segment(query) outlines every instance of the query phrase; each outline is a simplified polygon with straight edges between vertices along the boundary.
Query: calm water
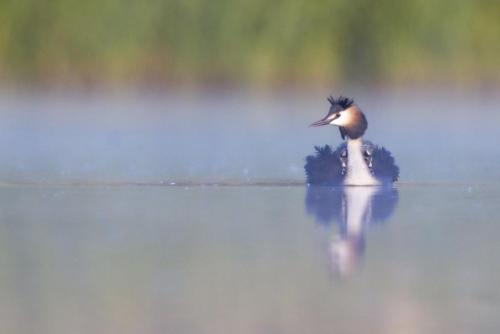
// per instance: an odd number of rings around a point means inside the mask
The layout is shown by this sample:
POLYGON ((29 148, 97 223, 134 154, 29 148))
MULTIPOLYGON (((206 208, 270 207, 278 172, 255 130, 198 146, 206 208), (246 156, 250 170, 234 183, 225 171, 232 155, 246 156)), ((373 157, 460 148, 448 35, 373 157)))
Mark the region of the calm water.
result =
POLYGON ((303 180, 303 158, 317 144, 341 142, 335 129, 310 129, 305 126, 326 112, 325 94, 303 95, 279 92, 271 95, 233 93, 144 95, 19 94, 4 93, 0 108, 0 143, 2 152, 0 200, 0 333, 226 333, 497 333, 500 329, 500 253, 498 211, 500 205, 499 132, 495 131, 500 117, 495 113, 500 101, 489 94, 435 93, 357 93, 370 121, 368 138, 391 149, 401 167, 401 183, 390 190, 366 187, 336 188, 308 187, 296 183, 303 180), (133 185, 149 181, 149 186, 133 185))

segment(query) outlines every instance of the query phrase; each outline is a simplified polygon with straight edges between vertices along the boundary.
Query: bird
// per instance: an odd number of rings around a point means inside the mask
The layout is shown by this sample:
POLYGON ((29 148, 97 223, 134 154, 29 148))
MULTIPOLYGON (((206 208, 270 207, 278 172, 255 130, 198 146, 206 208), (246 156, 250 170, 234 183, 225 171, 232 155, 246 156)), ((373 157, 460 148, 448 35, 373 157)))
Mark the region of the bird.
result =
POLYGON ((330 145, 320 146, 315 146, 315 153, 306 157, 306 163, 304 167, 308 185, 328 185, 363 186, 392 185, 399 177, 399 169, 390 151, 362 138, 368 127, 367 118, 360 108, 351 98, 340 96, 336 98, 331 96, 326 99, 330 104, 329 110, 326 116, 310 125, 312 127, 318 127, 328 125, 338 126, 342 142, 335 150, 330 145))

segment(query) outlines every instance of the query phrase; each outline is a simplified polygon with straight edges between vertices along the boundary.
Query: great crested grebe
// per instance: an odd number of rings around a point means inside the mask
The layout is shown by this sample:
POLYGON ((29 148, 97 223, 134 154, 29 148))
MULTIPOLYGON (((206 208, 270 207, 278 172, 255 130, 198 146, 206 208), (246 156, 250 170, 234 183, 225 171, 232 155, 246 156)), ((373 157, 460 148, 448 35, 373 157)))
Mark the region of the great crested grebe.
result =
POLYGON ((357 185, 357 186, 390 184, 399 178, 399 169, 389 151, 362 139, 368 125, 365 115, 352 99, 341 96, 337 98, 329 97, 330 108, 328 114, 322 119, 309 125, 315 127, 326 125, 334 125, 339 127, 341 138, 346 140, 334 150, 327 144, 323 147, 315 146, 316 153, 307 157, 305 168, 308 184, 335 185, 357 185))

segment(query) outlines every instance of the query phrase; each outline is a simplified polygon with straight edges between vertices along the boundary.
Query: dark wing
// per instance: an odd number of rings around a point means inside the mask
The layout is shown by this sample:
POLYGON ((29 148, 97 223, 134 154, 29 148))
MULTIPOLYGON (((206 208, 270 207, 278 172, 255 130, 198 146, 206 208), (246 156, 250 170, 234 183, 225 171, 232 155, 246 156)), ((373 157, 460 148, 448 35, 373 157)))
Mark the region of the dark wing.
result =
POLYGON ((364 143, 366 153, 368 151, 371 161, 371 166, 369 166, 374 176, 378 179, 385 183, 398 181, 399 176, 399 167, 395 163, 394 157, 392 155, 388 150, 381 146, 376 145, 366 140, 364 143))
POLYGON ((329 144, 322 147, 318 146, 314 146, 316 151, 314 155, 310 155, 306 157, 306 163, 304 167, 306 174, 308 184, 321 185, 341 185, 344 178, 343 171, 345 167, 341 158, 341 153, 346 151, 346 144, 342 143, 333 151, 329 144))

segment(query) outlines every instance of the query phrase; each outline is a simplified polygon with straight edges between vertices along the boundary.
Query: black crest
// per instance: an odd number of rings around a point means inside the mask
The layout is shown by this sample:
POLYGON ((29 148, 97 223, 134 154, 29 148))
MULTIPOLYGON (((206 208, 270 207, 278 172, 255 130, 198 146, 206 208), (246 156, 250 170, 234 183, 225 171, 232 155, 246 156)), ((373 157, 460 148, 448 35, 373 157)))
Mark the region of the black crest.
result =
POLYGON ((333 98, 335 97, 331 96, 326 99, 329 101, 332 107, 336 106, 340 106, 342 111, 350 107, 354 104, 354 100, 350 98, 342 96, 337 97, 339 98, 333 98))

